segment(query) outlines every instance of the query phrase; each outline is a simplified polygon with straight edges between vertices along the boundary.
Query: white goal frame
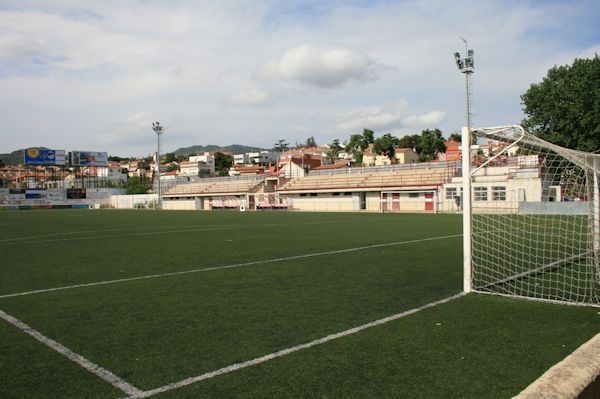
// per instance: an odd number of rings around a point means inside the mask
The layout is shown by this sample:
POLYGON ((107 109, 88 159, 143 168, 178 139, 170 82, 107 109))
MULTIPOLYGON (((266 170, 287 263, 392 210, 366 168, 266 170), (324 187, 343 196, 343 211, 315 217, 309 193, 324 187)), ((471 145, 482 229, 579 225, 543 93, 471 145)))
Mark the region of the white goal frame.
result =
MULTIPOLYGON (((528 135, 528 143, 533 139, 520 125, 510 125, 476 129, 462 128, 462 177, 463 193, 462 197, 463 211, 463 289, 464 293, 475 292, 491 293, 499 295, 519 297, 527 299, 591 306, 600 306, 600 300, 595 303, 581 303, 577 301, 546 299, 533 296, 496 293, 479 290, 474 286, 473 251, 473 173, 485 167, 501 155, 505 155, 510 148, 516 146, 528 135), (473 168, 472 150, 479 148, 471 145, 473 132, 488 134, 493 138, 494 132, 502 132, 510 129, 514 132, 515 139, 499 153, 492 155, 479 166, 473 168), (516 132, 521 132, 518 138, 516 132)), ((560 154, 572 152, 576 154, 586 154, 583 162, 576 159, 566 158, 575 165, 585 170, 590 171, 593 181, 590 185, 589 212, 588 217, 590 229, 589 230, 592 243, 589 251, 583 256, 593 257, 596 267, 595 282, 591 283, 593 287, 597 287, 597 282, 600 278, 599 257, 600 259, 600 189, 599 185, 600 165, 600 156, 562 148, 535 138, 536 142, 540 141, 551 150, 560 154)), ((511 275, 506 281, 499 280, 492 284, 501 283, 535 273, 550 267, 555 267, 559 262, 550 263, 538 268, 533 268, 521 274, 511 275)), ((572 260, 578 256, 573 256, 564 258, 564 262, 572 260)))

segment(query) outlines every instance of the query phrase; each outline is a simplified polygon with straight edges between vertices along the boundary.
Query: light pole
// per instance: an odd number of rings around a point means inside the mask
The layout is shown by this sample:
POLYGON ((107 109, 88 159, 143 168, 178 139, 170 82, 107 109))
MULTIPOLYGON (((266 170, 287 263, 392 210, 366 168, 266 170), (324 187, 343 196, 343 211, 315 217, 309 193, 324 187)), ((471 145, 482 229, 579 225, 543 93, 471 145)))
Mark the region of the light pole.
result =
POLYGON ((466 96, 466 126, 470 131, 471 125, 471 116, 470 85, 470 76, 474 71, 474 54, 473 50, 469 50, 467 44, 467 40, 461 37, 461 39, 465 44, 465 51, 466 55, 465 58, 461 58, 461 54, 457 52, 454 54, 457 66, 460 71, 465 74, 466 96))
POLYGON ((161 195, 160 172, 160 136, 163 132, 163 127, 157 122, 152 123, 153 129, 157 136, 157 154, 156 158, 157 166, 157 177, 158 175, 157 189, 158 199, 156 209, 161 209, 161 195))
POLYGON ((471 161, 470 157, 471 143, 471 133, 470 86, 470 76, 474 71, 474 67, 473 50, 469 50, 467 44, 467 40, 461 37, 461 39, 465 44, 466 57, 462 59, 459 52, 454 53, 456 63, 459 70, 465 74, 466 94, 466 126, 462 130, 462 185, 463 191, 462 195, 463 227, 463 289, 466 293, 471 292, 473 288, 472 275, 472 220, 471 197, 471 161))

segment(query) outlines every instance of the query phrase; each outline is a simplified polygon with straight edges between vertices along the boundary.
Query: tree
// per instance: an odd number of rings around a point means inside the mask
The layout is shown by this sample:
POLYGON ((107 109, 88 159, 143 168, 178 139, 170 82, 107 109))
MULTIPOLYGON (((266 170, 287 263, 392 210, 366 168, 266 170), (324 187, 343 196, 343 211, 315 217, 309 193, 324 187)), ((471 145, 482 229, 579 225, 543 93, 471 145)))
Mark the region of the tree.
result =
POLYGON ((177 164, 173 163, 167 167, 166 172, 171 172, 177 170, 179 170, 179 166, 177 164))
POLYGON ((444 143, 444 139, 441 131, 437 128, 432 130, 429 129, 423 130, 420 137, 416 147, 416 151, 419 155, 419 160, 423 162, 424 161, 429 161, 433 160, 437 158, 438 153, 442 153, 446 151, 446 147, 444 143))
POLYGON ((215 152, 214 156, 215 160, 215 170, 219 175, 223 175, 224 171, 226 176, 233 163, 233 157, 230 156, 221 152, 215 152))
POLYGON ((452 140, 458 142, 462 142, 462 134, 458 132, 456 132, 449 135, 448 140, 452 140))
POLYGON ((176 157, 177 158, 175 153, 167 153, 166 155, 165 153, 165 158, 164 163, 170 163, 176 161, 176 157))
POLYGON ((362 163, 363 154, 370 144, 374 143, 374 132, 369 129, 363 129, 363 134, 355 134, 351 135, 348 141, 345 146, 346 151, 353 153, 355 159, 358 163, 362 163))
POLYGON ((276 143, 274 145, 273 151, 279 152, 283 152, 289 149, 289 143, 288 143, 283 139, 281 139, 276 143))
POLYGON ((399 139, 399 144, 398 146, 402 148, 408 148, 415 149, 419 141, 420 137, 417 133, 413 135, 407 135, 399 139))
POLYGON ((126 192, 128 194, 146 194, 149 190, 151 188, 151 184, 150 180, 142 177, 134 176, 127 179, 126 192))
POLYGON ((309 148, 312 147, 317 147, 317 142, 315 140, 313 136, 310 137, 306 139, 305 147, 309 148))
POLYGON ((397 137, 393 136, 389 133, 387 133, 373 141, 373 149, 376 154, 381 155, 387 156, 391 161, 395 156, 395 148, 399 145, 400 141, 397 137))
POLYGON ((534 83, 521 97, 523 109, 527 117, 523 120, 522 124, 528 131, 545 140, 564 147, 591 152, 600 150, 600 59, 597 54, 591 59, 576 59, 572 65, 558 66, 551 68, 541 83, 534 83))
POLYGON ((330 147, 326 155, 328 160, 333 164, 337 161, 339 153, 340 153, 343 148, 340 143, 340 139, 334 139, 332 143, 331 143, 329 147, 330 147))

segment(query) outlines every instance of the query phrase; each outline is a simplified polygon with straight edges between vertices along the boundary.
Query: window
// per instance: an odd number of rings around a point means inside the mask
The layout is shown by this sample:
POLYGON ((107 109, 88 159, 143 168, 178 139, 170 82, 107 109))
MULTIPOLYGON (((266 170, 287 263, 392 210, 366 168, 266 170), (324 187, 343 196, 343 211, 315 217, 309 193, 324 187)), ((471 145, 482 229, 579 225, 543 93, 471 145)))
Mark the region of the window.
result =
POLYGON ((454 200, 454 199, 457 195, 457 188, 455 187, 448 187, 446 188, 445 199, 448 200, 454 200))
POLYGON ((310 193, 311 198, 312 197, 316 197, 317 195, 317 193, 310 193))
POLYGON ((487 187, 474 187, 474 201, 487 201, 488 199, 488 192, 487 187))
POLYGON ((305 193, 301 193, 300 195, 301 197, 305 197, 308 195, 305 193))
POLYGON ((334 196, 338 196, 341 194, 339 192, 335 192, 331 194, 334 196))
POLYGON ((420 197, 420 193, 409 193, 409 198, 418 198, 420 197))
POLYGON ((495 201, 506 201, 506 187, 504 186, 495 186, 493 187, 492 188, 492 200, 495 201))
POLYGON ((345 192, 344 195, 347 196, 351 196, 352 194, 352 192, 345 192))

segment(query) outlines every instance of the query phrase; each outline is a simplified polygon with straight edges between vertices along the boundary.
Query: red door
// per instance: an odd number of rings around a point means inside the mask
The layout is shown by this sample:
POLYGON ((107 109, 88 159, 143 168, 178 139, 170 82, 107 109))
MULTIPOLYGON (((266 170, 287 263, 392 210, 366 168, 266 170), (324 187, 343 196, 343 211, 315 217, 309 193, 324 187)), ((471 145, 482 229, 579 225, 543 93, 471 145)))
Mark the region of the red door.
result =
POLYGON ((392 210, 395 211, 400 211, 400 193, 393 193, 392 196, 392 210))
POLYGON ((427 193, 425 193, 425 211, 432 211, 434 210, 433 205, 434 205, 433 200, 433 193, 431 192, 427 193))
POLYGON ((388 206, 387 199, 388 194, 386 193, 382 193, 382 199, 381 197, 382 207, 382 211, 385 212, 388 210, 388 206))

